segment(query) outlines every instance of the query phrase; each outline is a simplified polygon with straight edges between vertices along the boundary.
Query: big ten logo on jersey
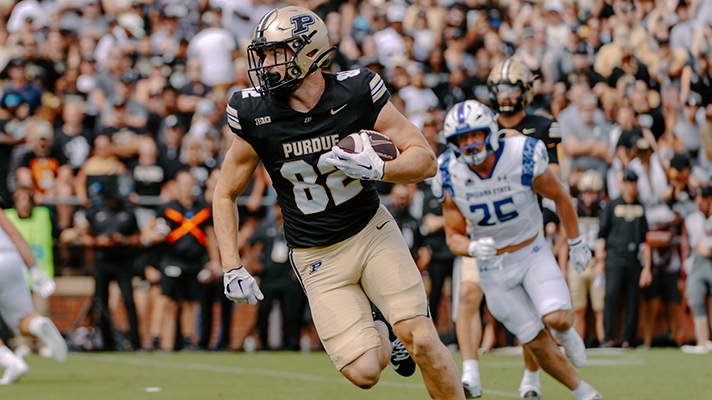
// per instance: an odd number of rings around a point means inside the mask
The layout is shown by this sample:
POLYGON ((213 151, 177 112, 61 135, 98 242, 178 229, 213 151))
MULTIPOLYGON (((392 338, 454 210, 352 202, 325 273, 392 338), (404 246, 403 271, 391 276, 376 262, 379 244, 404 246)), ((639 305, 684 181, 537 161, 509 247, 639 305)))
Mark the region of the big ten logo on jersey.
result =
POLYGON ((329 151, 339 140, 339 135, 337 134, 332 135, 307 139, 283 144, 284 157, 288 159, 293 156, 297 157, 323 151, 329 151))
POLYGON ((342 71, 337 73, 336 75, 337 81, 343 81, 343 80, 357 76, 361 73, 359 69, 354 69, 352 70, 342 71))
POLYGON ((271 117, 269 116, 264 116, 266 117, 261 117, 255 118, 255 125, 258 126, 271 123, 271 117))

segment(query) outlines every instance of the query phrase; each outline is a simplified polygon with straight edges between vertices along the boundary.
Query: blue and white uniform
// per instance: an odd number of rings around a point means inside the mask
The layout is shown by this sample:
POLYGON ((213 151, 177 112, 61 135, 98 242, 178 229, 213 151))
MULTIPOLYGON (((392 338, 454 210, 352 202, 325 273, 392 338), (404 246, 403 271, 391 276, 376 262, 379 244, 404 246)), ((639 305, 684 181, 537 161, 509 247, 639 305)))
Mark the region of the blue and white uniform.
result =
POLYGON ((549 161, 545 144, 536 138, 517 136, 500 140, 495 165, 488 177, 481 177, 464 163, 459 161, 451 150, 438 157, 439 169, 432 186, 434 196, 443 202, 446 190, 459 208, 463 216, 472 222, 471 240, 476 240, 485 237, 493 237, 497 249, 522 243, 536 236, 532 243, 512 253, 504 253, 488 263, 478 262, 482 287, 492 314, 524 343, 528 343, 545 327, 541 319, 545 315, 558 310, 571 309, 571 301, 567 284, 551 251, 544 238, 538 234, 542 223, 542 216, 535 193, 531 187, 533 180, 546 171, 549 161))
POLYGON ((20 320, 34 311, 31 295, 23 273, 24 263, 13 241, 4 230, 0 226, 0 314, 11 330, 17 335, 19 334, 19 326, 20 320))

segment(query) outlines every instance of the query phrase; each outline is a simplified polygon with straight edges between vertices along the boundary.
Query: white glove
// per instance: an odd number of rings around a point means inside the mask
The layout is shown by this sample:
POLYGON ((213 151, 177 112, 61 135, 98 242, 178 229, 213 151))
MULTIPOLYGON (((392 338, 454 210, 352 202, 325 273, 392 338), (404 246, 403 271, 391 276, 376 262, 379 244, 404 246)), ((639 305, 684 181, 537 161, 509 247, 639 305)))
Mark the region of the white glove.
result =
POLYGON ((33 290, 44 298, 51 296, 55 291, 56 285, 53 279, 47 276, 41 268, 36 265, 29 267, 29 272, 33 290))
POLYGON ((584 244, 581 236, 573 239, 567 239, 569 247, 569 258, 573 266, 578 273, 581 273, 588 267, 591 260, 592 256, 591 252, 588 247, 584 244))
POLYGON ((364 150, 359 153, 349 153, 336 146, 332 147, 333 152, 337 157, 325 159, 325 163, 336 167, 342 171, 348 176, 355 179, 376 180, 381 180, 384 173, 384 161, 376 154, 371 145, 370 138, 367 133, 363 132, 360 134, 364 150))
POLYGON ((485 237, 479 239, 475 241, 471 241, 468 247, 468 252, 471 256, 476 258, 478 262, 488 262, 493 260, 496 255, 497 251, 495 247, 495 240, 491 237, 485 237))
POLYGON ((224 292, 227 298, 233 301, 244 304, 255 305, 258 300, 263 300, 264 296, 260 290, 255 280, 244 267, 239 267, 241 268, 233 269, 224 274, 223 278, 224 288, 224 292))

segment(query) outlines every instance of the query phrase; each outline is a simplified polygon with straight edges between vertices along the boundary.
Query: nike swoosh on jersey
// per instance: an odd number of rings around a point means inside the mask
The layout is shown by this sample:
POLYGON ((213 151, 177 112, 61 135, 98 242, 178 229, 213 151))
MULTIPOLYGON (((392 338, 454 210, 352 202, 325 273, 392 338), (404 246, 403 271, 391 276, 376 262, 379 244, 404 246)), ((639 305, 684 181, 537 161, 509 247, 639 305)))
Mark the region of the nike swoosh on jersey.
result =
POLYGON ((522 133, 526 135, 529 135, 536 132, 536 128, 526 128, 522 130, 522 133))
MULTIPOLYGON (((377 226, 377 230, 381 230, 389 221, 390 223, 390 220, 387 221, 382 224, 383 225, 377 226)), ((398 368, 393 367, 396 369, 398 368)))
POLYGON ((333 109, 331 109, 331 115, 335 115, 347 106, 347 104, 344 104, 343 106, 335 110, 333 109))

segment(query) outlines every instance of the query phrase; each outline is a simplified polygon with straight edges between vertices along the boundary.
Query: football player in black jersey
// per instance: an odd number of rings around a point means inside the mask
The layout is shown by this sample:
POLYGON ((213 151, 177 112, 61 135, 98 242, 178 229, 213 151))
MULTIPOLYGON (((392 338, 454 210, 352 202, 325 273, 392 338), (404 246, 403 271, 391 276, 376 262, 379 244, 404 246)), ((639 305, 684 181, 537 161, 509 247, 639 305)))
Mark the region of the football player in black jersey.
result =
POLYGON ((534 75, 522 62, 509 58, 498 63, 491 71, 487 80, 490 99, 490 106, 498 115, 498 123, 501 129, 511 129, 527 136, 531 136, 542 140, 547 147, 549 159, 549 167, 560 176, 560 169, 558 162, 557 148, 562 138, 561 126, 556 119, 547 116, 526 114, 525 110, 531 103, 534 96, 533 87, 534 75))
POLYGON ((300 7, 288 6, 270 11, 258 23, 248 51, 253 88, 235 92, 227 107, 228 124, 237 136, 226 156, 214 196, 214 221, 223 263, 225 295, 236 301, 252 304, 264 298, 254 279, 241 264, 237 248, 237 226, 234 201, 246 186, 260 160, 272 179, 283 213, 285 234, 291 263, 308 297, 314 321, 323 344, 334 364, 346 378, 361 388, 370 388, 379 381, 381 370, 390 362, 399 374, 408 376, 414 372, 413 359, 420 367, 429 393, 435 399, 465 399, 453 357, 439 339, 434 325, 427 315, 427 298, 419 272, 394 219, 381 204, 373 181, 382 180, 397 183, 414 183, 435 175, 437 166, 435 156, 421 133, 388 101, 389 95, 380 76, 364 68, 332 74, 323 73, 320 68, 328 65, 330 51, 325 24, 315 13, 300 7), (364 151, 351 154, 332 150, 339 140, 362 129, 378 131, 388 136, 402 153, 395 160, 384 162, 375 154, 368 140, 364 140, 364 151), (383 313, 375 313, 379 323, 374 323, 370 302, 383 313), (394 324, 391 331, 384 319, 394 324))

